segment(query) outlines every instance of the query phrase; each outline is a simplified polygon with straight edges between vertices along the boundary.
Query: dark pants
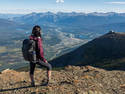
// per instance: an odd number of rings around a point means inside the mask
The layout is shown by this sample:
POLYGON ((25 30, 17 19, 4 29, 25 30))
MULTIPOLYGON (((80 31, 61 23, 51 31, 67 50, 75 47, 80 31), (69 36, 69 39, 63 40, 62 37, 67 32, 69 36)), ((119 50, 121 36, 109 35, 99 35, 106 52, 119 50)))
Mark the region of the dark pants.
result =
POLYGON ((30 63, 30 74, 33 75, 34 73, 35 68, 36 64, 41 65, 39 66, 43 67, 47 68, 48 72, 50 70, 52 70, 52 66, 48 63, 46 63, 41 60, 38 60, 40 61, 35 63, 31 62, 30 63))

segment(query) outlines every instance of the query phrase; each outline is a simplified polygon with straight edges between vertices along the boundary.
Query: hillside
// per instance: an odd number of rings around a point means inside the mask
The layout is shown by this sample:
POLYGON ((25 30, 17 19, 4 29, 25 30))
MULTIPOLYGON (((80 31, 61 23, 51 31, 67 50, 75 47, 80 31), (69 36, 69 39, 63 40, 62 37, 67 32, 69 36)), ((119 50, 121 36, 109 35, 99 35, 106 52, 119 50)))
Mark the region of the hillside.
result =
POLYGON ((29 74, 28 72, 18 72, 14 70, 11 70, 7 69, 1 72, 0 77, 0 94, 124 94, 125 90, 125 72, 123 71, 107 71, 102 69, 96 68, 89 66, 83 66, 79 67, 73 66, 68 66, 63 69, 57 70, 53 70, 52 73, 52 80, 50 85, 48 86, 42 86, 40 83, 45 80, 46 75, 46 71, 42 69, 36 69, 35 73, 36 87, 30 87, 29 74))
POLYGON ((24 15, 25 14, 9 14, 11 13, 7 14, 8 13, 4 14, 6 13, 0 13, 0 18, 5 19, 9 19, 15 17, 20 17, 24 15))
POLYGON ((51 62, 53 66, 60 67, 68 65, 89 65, 103 68, 113 70, 111 69, 125 70, 125 63, 124 65, 125 59, 125 41, 125 33, 110 32, 96 38, 81 46, 75 50, 69 53, 65 54, 60 57, 56 58, 53 60, 51 62))
POLYGON ((2 32, 3 34, 3 31, 7 33, 9 33, 7 31, 11 30, 9 31, 14 30, 15 27, 15 29, 21 26, 21 24, 17 22, 13 21, 12 21, 5 19, 0 18, 0 34, 2 32))

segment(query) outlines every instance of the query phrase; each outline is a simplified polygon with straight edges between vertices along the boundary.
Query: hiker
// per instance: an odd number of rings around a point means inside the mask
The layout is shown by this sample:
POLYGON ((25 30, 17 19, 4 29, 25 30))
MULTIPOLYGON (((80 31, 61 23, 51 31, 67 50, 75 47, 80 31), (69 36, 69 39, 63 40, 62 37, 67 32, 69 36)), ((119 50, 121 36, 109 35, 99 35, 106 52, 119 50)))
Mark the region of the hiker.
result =
POLYGON ((40 65, 42 68, 42 66, 47 68, 47 80, 46 85, 48 85, 51 78, 51 70, 52 68, 51 63, 50 65, 44 57, 43 49, 42 44, 41 29, 41 27, 37 25, 33 27, 32 32, 32 33, 29 37, 30 39, 35 41, 36 47, 35 52, 36 50, 36 63, 35 63, 31 61, 30 62, 30 73, 31 85, 34 86, 35 86, 34 75, 34 71, 36 64, 40 65))

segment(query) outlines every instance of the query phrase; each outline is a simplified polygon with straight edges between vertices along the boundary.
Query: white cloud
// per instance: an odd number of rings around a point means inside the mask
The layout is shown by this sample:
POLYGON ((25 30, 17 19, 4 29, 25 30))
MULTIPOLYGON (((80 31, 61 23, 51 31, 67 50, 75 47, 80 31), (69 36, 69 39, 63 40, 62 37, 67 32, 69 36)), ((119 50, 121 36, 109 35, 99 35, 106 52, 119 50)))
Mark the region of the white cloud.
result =
POLYGON ((64 0, 56 0, 56 3, 64 3, 64 0))
POLYGON ((125 2, 107 2, 105 3, 112 4, 116 4, 125 5, 125 2))

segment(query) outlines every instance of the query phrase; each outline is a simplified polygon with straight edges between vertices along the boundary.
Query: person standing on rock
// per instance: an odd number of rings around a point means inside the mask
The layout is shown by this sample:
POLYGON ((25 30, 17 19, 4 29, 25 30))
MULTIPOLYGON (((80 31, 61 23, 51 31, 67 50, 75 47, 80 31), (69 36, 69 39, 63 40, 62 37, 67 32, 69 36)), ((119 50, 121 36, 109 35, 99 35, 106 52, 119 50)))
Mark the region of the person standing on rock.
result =
POLYGON ((41 29, 41 27, 37 25, 33 27, 32 32, 32 33, 29 37, 30 39, 35 41, 36 47, 35 52, 36 50, 36 54, 37 62, 35 63, 31 61, 30 62, 30 73, 31 85, 34 86, 35 86, 34 75, 34 71, 36 64, 40 65, 42 68, 42 66, 46 68, 47 68, 47 82, 44 84, 48 85, 51 78, 51 72, 52 68, 51 63, 50 65, 44 57, 43 49, 42 44, 41 29))

